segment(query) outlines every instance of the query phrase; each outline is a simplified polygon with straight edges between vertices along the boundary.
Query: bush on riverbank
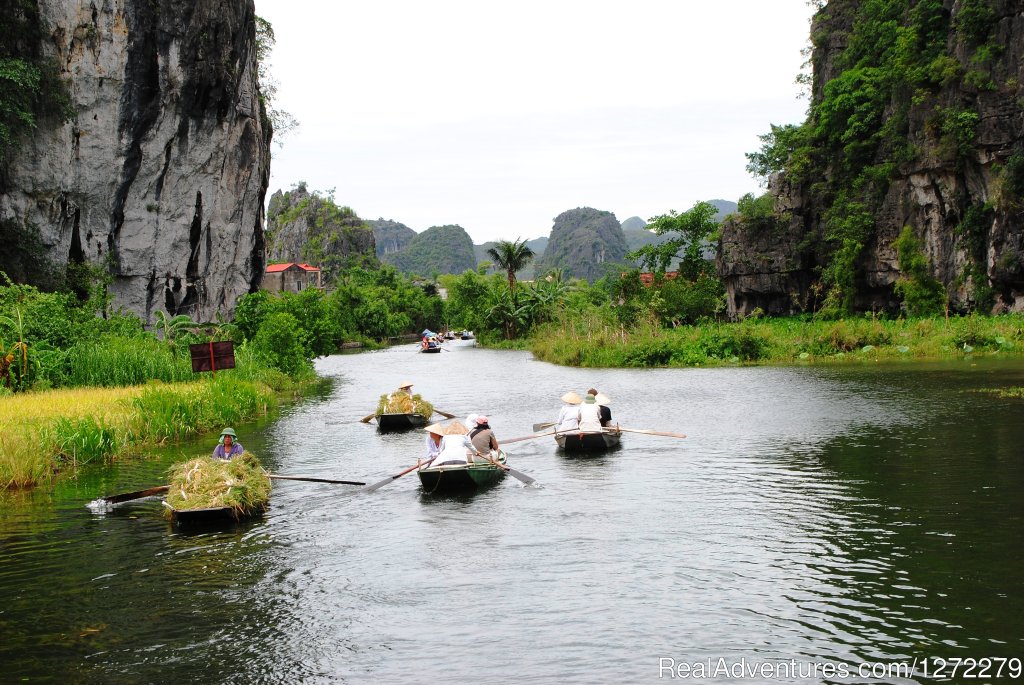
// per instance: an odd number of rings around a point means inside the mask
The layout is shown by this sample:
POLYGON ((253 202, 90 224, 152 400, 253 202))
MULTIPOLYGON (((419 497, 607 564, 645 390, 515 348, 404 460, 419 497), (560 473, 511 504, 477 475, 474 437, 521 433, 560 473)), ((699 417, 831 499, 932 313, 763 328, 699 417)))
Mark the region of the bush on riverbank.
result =
POLYGON ((159 382, 129 387, 50 390, 0 397, 0 489, 32 486, 79 464, 115 459, 140 446, 181 439, 266 414, 276 406, 276 395, 270 387, 262 383, 244 380, 228 371, 215 377, 188 383, 164 384, 159 382))
POLYGON ((530 350, 538 359, 563 365, 587 367, 678 367, 749 363, 829 362, 909 358, 939 358, 974 354, 1019 353, 1024 351, 1024 315, 986 316, 886 320, 869 317, 827 321, 797 318, 751 319, 738 323, 711 322, 665 330, 654 321, 645 321, 630 329, 616 324, 611 316, 596 312, 586 316, 569 318, 540 329, 530 342, 530 350))

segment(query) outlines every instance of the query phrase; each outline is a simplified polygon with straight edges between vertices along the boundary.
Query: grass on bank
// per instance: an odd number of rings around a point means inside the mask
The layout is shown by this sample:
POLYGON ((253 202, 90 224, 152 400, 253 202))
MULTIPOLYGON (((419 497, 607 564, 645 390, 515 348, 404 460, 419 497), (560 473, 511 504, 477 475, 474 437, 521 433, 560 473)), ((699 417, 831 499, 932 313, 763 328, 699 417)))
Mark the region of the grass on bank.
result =
POLYGON ((1019 354, 1024 351, 1024 314, 888 320, 868 317, 829 321, 819 321, 796 318, 751 319, 738 323, 712 322, 666 330, 654 323, 642 324, 631 330, 594 315, 563 321, 540 329, 530 341, 530 349, 536 358, 561 365, 587 367, 680 367, 759 363, 842 362, 888 359, 936 359, 998 353, 1019 354))
POLYGON ((0 397, 0 489, 29 487, 48 479, 60 471, 90 462, 111 460, 143 445, 175 441, 265 414, 276 406, 277 399, 273 389, 262 382, 243 380, 236 375, 222 373, 216 377, 193 382, 169 384, 153 382, 146 385, 116 388, 75 388, 23 393, 0 397))

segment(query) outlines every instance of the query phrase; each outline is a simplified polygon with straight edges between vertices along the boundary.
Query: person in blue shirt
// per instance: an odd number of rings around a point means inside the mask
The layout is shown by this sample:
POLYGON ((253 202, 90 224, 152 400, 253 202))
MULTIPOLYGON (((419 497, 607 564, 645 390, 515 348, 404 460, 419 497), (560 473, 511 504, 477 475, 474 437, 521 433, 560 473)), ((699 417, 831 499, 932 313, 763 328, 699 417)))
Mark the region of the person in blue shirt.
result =
POLYGON ((236 435, 234 430, 229 427, 223 430, 221 434, 222 443, 215 446, 212 457, 223 460, 230 460, 234 457, 243 453, 244 449, 241 444, 235 442, 236 435))

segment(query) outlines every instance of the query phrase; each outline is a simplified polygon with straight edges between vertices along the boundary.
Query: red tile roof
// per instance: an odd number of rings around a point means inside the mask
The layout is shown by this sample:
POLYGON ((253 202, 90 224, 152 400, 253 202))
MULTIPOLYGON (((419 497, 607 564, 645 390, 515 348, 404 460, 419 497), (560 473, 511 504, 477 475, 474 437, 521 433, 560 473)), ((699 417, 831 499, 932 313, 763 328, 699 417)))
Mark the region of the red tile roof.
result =
POLYGON ((266 269, 266 273, 276 273, 286 271, 292 266, 296 266, 306 271, 320 271, 320 268, 307 264, 285 263, 283 264, 277 264, 269 265, 266 269))

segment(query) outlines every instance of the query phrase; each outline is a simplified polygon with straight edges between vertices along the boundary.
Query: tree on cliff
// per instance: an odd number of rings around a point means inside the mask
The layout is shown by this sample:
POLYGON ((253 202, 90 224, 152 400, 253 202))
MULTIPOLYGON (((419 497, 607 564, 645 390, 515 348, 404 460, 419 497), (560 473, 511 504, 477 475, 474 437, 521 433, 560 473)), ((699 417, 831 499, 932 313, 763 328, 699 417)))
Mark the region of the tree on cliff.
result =
POLYGON ((514 300, 516 283, 516 272, 522 270, 534 256, 533 250, 527 244, 527 240, 518 240, 513 241, 501 240, 494 247, 487 250, 487 254, 491 257, 496 265, 506 271, 510 290, 514 300))
POLYGON ((672 261, 678 257, 680 277, 694 282, 699 276, 712 270, 712 265, 703 255, 709 241, 715 240, 715 234, 718 224, 716 217, 718 210, 712 203, 701 201, 689 210, 680 214, 672 210, 667 214, 650 219, 649 228, 659 236, 670 236, 667 240, 659 244, 646 245, 628 254, 626 258, 640 261, 642 266, 656 272, 664 272, 672 261))

